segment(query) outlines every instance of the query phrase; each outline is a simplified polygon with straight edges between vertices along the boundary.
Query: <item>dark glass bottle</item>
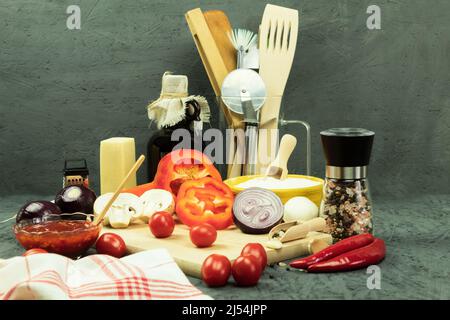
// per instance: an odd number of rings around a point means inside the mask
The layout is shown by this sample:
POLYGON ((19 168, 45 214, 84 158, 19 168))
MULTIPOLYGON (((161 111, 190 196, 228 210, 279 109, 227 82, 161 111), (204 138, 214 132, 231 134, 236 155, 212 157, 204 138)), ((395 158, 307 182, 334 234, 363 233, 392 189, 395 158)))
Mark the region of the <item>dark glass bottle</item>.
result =
MULTIPOLYGON (((200 105, 194 100, 186 102, 185 115, 185 119, 184 119, 173 126, 159 129, 151 136, 147 144, 147 157, 149 165, 147 167, 147 182, 153 181, 156 174, 158 164, 161 158, 172 151, 175 146, 179 144, 181 140, 172 141, 172 133, 178 129, 185 129, 189 131, 191 140, 190 143, 193 149, 195 145, 194 140, 195 139, 193 127, 194 121, 200 121, 200 105)), ((202 141, 202 151, 204 146, 202 141)), ((200 134, 196 130, 196 134, 200 134)))

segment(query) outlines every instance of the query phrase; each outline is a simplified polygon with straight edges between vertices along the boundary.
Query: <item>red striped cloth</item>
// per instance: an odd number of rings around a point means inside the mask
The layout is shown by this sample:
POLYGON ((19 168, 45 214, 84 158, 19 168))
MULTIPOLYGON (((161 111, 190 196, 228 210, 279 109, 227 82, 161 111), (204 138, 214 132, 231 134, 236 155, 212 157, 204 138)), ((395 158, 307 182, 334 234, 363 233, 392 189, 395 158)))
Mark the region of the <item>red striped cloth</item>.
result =
POLYGON ((105 255, 92 255, 75 261, 60 255, 52 254, 37 254, 26 257, 17 257, 0 261, 0 299, 115 299, 126 300, 133 299, 211 299, 191 284, 165 249, 157 249, 138 253, 118 259, 105 255))

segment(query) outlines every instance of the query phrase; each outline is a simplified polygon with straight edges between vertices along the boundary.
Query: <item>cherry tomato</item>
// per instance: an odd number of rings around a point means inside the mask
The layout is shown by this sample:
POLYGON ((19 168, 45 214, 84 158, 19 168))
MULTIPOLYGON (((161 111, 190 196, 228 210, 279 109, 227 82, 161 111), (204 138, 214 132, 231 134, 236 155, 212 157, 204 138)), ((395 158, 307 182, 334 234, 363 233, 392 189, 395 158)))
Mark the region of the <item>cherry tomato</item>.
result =
POLYGON ((255 257, 259 262, 261 266, 261 269, 263 272, 267 264, 267 254, 264 248, 261 244, 257 243, 247 243, 249 244, 245 245, 241 253, 242 256, 246 255, 250 255, 255 257))
POLYGON ((99 254, 104 254, 119 258, 123 257, 126 253, 127 249, 124 241, 119 235, 112 233, 105 233, 99 237, 96 243, 96 249, 99 254))
POLYGON ((238 286, 253 286, 257 284, 260 278, 262 273, 260 261, 255 257, 250 255, 244 256, 239 256, 234 262, 232 266, 232 274, 235 281, 238 286))
POLYGON ((228 258, 222 255, 218 254, 210 254, 204 261, 202 265, 201 271, 202 279, 208 286, 213 287, 224 286, 227 282, 230 276, 231 272, 231 264, 228 258))
POLYGON ((191 228, 190 231, 190 238, 193 244, 200 248, 207 247, 211 246, 215 241, 217 238, 217 232, 215 228, 209 224, 205 223, 203 223, 198 225, 191 228))
POLYGON ((157 212, 153 214, 149 222, 149 226, 152 233, 156 238, 165 238, 170 236, 173 232, 175 225, 174 219, 170 213, 163 211, 157 212))
POLYGON ((34 254, 47 253, 49 252, 45 250, 40 248, 32 248, 34 249, 30 249, 23 253, 22 256, 29 256, 34 254))

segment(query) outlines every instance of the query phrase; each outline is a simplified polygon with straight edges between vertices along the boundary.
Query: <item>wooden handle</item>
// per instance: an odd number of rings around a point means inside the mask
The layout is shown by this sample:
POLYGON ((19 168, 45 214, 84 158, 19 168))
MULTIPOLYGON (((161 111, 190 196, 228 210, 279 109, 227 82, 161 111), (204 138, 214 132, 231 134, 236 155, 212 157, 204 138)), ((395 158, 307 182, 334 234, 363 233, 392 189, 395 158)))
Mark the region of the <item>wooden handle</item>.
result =
POLYGON ((230 72, 236 69, 236 50, 233 45, 228 35, 232 31, 232 27, 230 22, 225 12, 221 10, 210 10, 203 13, 207 24, 214 39, 228 71, 230 72))
POLYGON ((275 146, 275 137, 279 135, 273 135, 273 131, 278 129, 278 123, 279 111, 281 106, 282 96, 274 97, 268 96, 265 103, 260 111, 260 123, 259 128, 262 129, 259 136, 258 141, 258 149, 257 170, 260 174, 264 174, 267 167, 275 158, 275 151, 277 151, 272 148, 275 146))
POLYGON ((280 168, 282 171, 280 179, 285 179, 288 173, 287 165, 289 158, 293 151, 297 143, 297 139, 293 135, 285 134, 282 138, 280 144, 277 156, 274 161, 270 165, 266 174, 267 175, 271 168, 274 167, 280 168))
MULTIPOLYGON (((221 56, 228 73, 236 69, 236 51, 227 33, 232 33, 232 27, 227 16, 223 10, 210 10, 203 13, 205 21, 209 28, 210 33, 221 56)), ((229 125, 234 128, 244 128, 244 125, 242 121, 242 115, 235 113, 227 108, 226 107, 228 114, 226 114, 229 125)), ((217 97, 222 94, 216 92, 217 97)), ((219 89, 221 91, 221 83, 219 89)))
MULTIPOLYGON (((221 94, 221 89, 222 83, 228 72, 222 57, 208 26, 203 13, 200 8, 196 8, 187 12, 185 16, 188 25, 209 79, 215 93, 218 98, 221 94)), ((228 108, 221 103, 220 98, 218 102, 222 110, 229 125, 231 125, 232 120, 228 108)))
MULTIPOLYGON (((230 43, 222 27, 231 30, 231 26, 225 14, 221 11, 211 11, 203 13, 200 8, 197 8, 186 12, 185 17, 198 51, 209 79, 217 98, 217 102, 226 119, 228 127, 237 128, 244 128, 241 116, 234 113, 226 107, 221 98, 221 88, 223 80, 230 71, 229 68, 234 66, 236 62, 235 59, 227 64, 224 56, 230 56, 230 51, 225 53, 222 47, 219 46, 218 41, 228 41, 227 46, 229 47, 230 43)), ((227 177, 231 177, 236 175, 240 175, 241 165, 237 164, 229 164, 227 177)), ((237 150, 231 149, 231 159, 234 159, 234 154, 237 150)))
POLYGON ((290 156, 292 153, 297 143, 297 140, 295 136, 288 134, 283 135, 283 136, 281 140, 279 149, 277 157, 275 160, 279 165, 284 167, 286 166, 290 156))
POLYGON ((244 160, 244 156, 242 146, 241 144, 245 142, 238 138, 232 136, 229 143, 229 149, 227 161, 228 161, 227 177, 228 179, 236 177, 241 176, 242 172, 242 164, 244 160))
POLYGON ((233 162, 234 163, 229 164, 228 167, 227 177, 228 179, 240 176, 242 175, 242 164, 238 163, 237 164, 237 160, 238 156, 236 151, 235 156, 233 162))
POLYGON ((119 195, 128 179, 130 178, 132 174, 135 174, 144 161, 146 156, 142 155, 141 155, 130 170, 125 177, 121 182, 117 188, 113 195, 106 205, 101 213, 94 219, 93 224, 97 225, 101 222, 112 205, 119 195))

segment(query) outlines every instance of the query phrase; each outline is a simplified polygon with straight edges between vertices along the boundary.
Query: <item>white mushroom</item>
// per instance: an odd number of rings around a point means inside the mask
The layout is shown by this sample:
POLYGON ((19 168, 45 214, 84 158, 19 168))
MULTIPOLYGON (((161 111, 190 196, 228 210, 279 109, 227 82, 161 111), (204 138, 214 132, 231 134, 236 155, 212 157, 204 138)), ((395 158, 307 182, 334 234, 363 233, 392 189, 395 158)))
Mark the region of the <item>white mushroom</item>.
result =
POLYGON ((170 213, 174 212, 175 205, 174 198, 171 192, 163 189, 153 189, 147 191, 141 195, 140 200, 143 207, 143 212, 142 219, 147 220, 156 212, 161 211, 165 211, 170 213))
POLYGON ((127 228, 129 225, 131 221, 131 214, 127 211, 125 207, 121 205, 112 205, 111 209, 113 209, 108 213, 109 217, 109 224, 114 228, 127 228))
MULTIPOLYGON (((143 211, 143 207, 138 196, 130 193, 121 193, 108 211, 103 221, 104 225, 110 225, 114 228, 125 228, 131 223, 138 222, 142 217, 143 211)), ((97 198, 94 204, 94 214, 95 216, 99 215, 113 195, 113 193, 107 193, 102 195, 97 198)))

